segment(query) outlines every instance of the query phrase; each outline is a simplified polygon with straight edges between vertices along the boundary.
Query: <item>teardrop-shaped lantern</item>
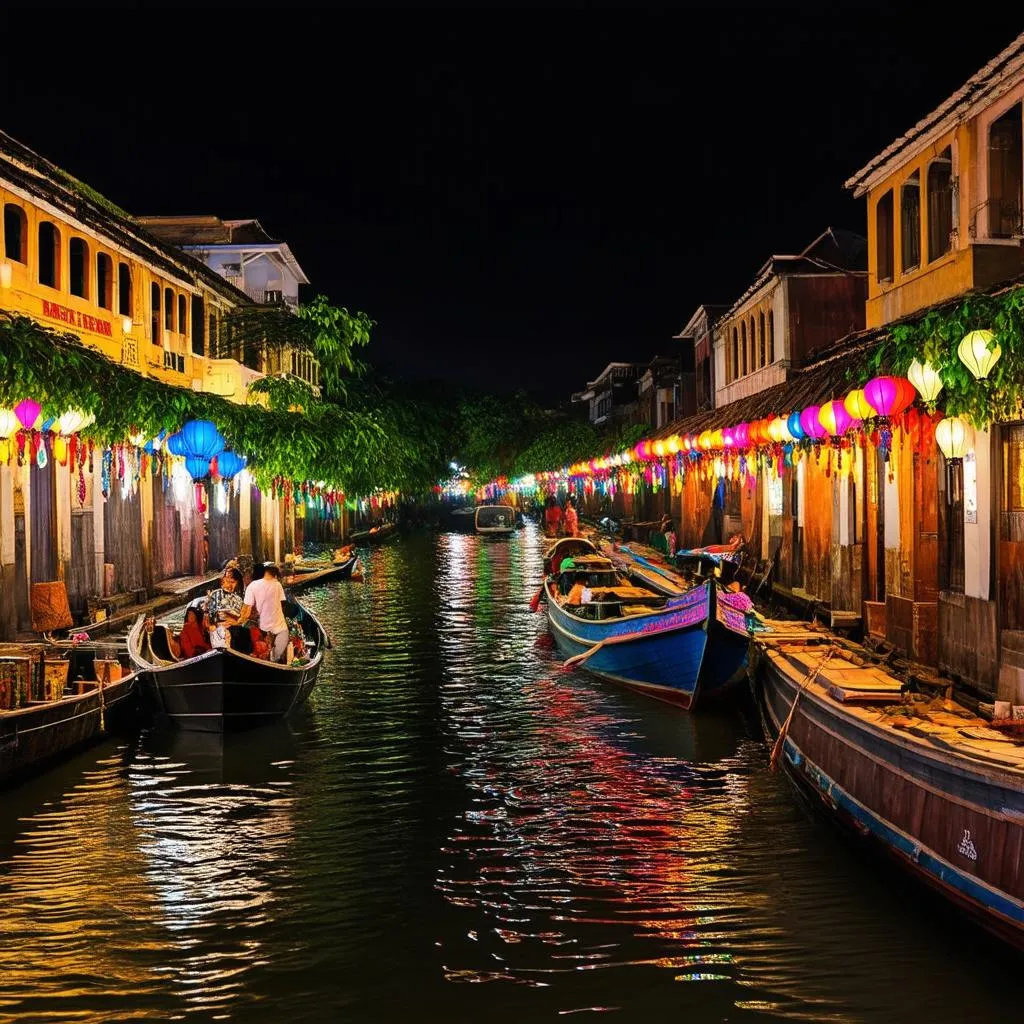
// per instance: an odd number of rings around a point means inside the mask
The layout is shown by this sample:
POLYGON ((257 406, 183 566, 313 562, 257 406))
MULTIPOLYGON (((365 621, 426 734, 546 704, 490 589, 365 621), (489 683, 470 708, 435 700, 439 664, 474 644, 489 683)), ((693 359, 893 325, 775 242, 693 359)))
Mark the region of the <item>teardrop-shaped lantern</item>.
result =
POLYGON ((652 447, 654 455, 659 458, 663 458, 666 453, 665 441, 659 439, 653 443, 652 447))
POLYGON ((973 430, 959 417, 948 417, 943 419, 936 425, 935 434, 936 442, 947 461, 955 462, 961 460, 969 449, 973 439, 973 430))
POLYGON ((734 446, 739 450, 744 450, 748 448, 750 444, 750 423, 744 422, 737 425, 733 428, 734 446))
POLYGON ((792 438, 788 428, 786 419, 779 417, 775 417, 770 421, 768 429, 769 436, 772 441, 776 443, 782 443, 789 442, 792 438))
POLYGON ((943 387, 943 382, 937 370, 927 361, 923 363, 914 358, 908 370, 907 378, 925 402, 930 403, 934 402, 943 387))
POLYGON ((39 403, 31 399, 26 399, 15 405, 14 412, 22 427, 28 431, 36 427, 38 422, 41 411, 41 407, 39 403))
POLYGON ((73 408, 68 410, 59 417, 56 422, 57 432, 66 437, 79 432, 94 421, 94 417, 79 409, 73 408))
POLYGON ((725 449, 732 450, 735 446, 735 428, 731 427, 727 427, 722 430, 723 445, 725 449))
POLYGON ((1001 356, 1001 348, 994 333, 989 329, 971 331, 962 339, 958 348, 958 356, 976 379, 985 379, 1001 356))
POLYGON ((700 448, 705 451, 711 450, 712 444, 712 431, 706 430, 699 435, 698 442, 700 448))

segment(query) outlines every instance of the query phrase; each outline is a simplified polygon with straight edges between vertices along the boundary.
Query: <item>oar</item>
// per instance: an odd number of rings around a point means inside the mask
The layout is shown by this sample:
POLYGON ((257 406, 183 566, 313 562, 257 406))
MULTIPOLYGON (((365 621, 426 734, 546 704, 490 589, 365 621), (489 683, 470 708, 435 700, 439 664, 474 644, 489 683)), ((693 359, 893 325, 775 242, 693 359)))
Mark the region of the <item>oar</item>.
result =
POLYGON ((541 600, 544 594, 545 585, 542 581, 542 583, 529 602, 529 607, 531 612, 537 612, 541 600))
POLYGON ((775 772, 784 747, 784 743, 800 697, 803 692, 817 677, 823 667, 837 651, 836 645, 831 645, 828 650, 820 660, 815 668, 809 672, 799 687, 788 715, 780 730, 779 735, 772 749, 769 766, 771 771, 775 772))

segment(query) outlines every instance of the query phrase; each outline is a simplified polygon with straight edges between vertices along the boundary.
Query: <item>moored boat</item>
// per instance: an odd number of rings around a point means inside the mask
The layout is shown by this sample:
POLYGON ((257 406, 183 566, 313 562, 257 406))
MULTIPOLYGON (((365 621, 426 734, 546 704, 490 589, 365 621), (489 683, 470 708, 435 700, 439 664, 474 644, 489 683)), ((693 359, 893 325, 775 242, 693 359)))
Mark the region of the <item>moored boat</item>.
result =
POLYGON ((281 719, 306 701, 316 682, 325 650, 331 642, 322 625, 311 612, 294 603, 288 608, 302 629, 307 658, 289 665, 275 663, 228 648, 216 648, 189 659, 177 659, 172 652, 166 623, 152 624, 140 617, 128 635, 128 654, 139 675, 139 692, 144 706, 156 720, 179 728, 210 732, 240 731, 281 719))
POLYGON ((789 777, 826 813, 891 856, 896 862, 995 934, 1021 949, 1024 945, 1024 750, 987 723, 951 706, 915 715, 914 708, 901 702, 901 683, 877 668, 858 665, 844 657, 845 651, 800 637, 796 626, 790 635, 759 644, 755 688, 766 730, 776 741, 776 756, 789 777))
POLYGON ((474 522, 476 533, 490 535, 503 535, 513 533, 516 528, 516 513, 513 507, 502 505, 485 505, 476 507, 474 522))
POLYGON ((358 558, 354 553, 344 559, 331 562, 296 562, 290 566, 291 575, 282 577, 282 584, 292 590, 303 588, 318 583, 351 578, 358 558))
POLYGON ((397 529, 397 523, 384 523, 365 530, 352 533, 349 538, 350 543, 357 545, 369 545, 379 543, 393 535, 397 529))

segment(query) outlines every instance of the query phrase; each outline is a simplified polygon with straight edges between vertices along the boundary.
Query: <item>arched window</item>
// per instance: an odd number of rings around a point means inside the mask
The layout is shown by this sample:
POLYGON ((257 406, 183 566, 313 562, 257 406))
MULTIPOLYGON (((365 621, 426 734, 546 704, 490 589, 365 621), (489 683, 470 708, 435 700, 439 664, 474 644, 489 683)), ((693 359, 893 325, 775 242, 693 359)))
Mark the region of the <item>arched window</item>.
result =
POLYGON ((84 239, 77 237, 72 237, 69 241, 69 294, 84 298, 89 298, 89 255, 88 246, 84 239))
POLYGON ((901 189, 901 270, 905 273, 920 267, 921 215, 920 211, 921 201, 920 171, 915 171, 904 183, 901 189))
POLYGON ((894 228, 893 193, 890 188, 876 203, 876 277, 879 282, 892 281, 894 270, 894 228))
POLYGON ((183 335, 187 335, 187 305, 186 298, 183 294, 179 294, 178 299, 178 331, 183 335))
POLYGON ((113 279, 113 265, 111 257, 104 253, 98 252, 96 258, 96 302, 98 306, 108 310, 112 309, 113 279))
POLYGON ((131 272, 129 266, 123 262, 119 262, 118 269, 118 312, 123 316, 133 316, 132 300, 133 302, 131 272))
POLYGON ((757 360, 757 355, 755 329, 755 320, 753 315, 751 315, 749 321, 750 366, 752 372, 760 366, 757 360))
POLYGON ((760 363, 761 367, 767 365, 766 343, 765 332, 765 319, 764 310, 759 311, 759 319, 758 324, 759 330, 758 337, 759 343, 760 363))
POLYGON ((741 321, 741 362, 740 375, 745 376, 748 372, 747 337, 746 325, 745 321, 741 321))
POLYGON ((161 345, 161 328, 160 313, 161 291, 160 285, 155 282, 151 284, 151 341, 153 345, 161 345))
POLYGON ((737 329, 734 327, 732 333, 732 366, 731 379, 734 380, 739 376, 739 346, 737 329))
POLYGON ((772 310, 769 310, 768 317, 768 362, 772 364, 775 360, 774 316, 772 310))
POLYGON ((60 288, 60 233, 53 223, 46 221, 39 225, 38 264, 39 283, 49 287, 60 288))
POLYGON ((169 333, 175 330, 174 316, 175 312, 175 299, 173 290, 167 287, 164 292, 164 306, 165 328, 169 333))
POLYGON ((952 234, 954 229, 951 148, 947 147, 929 165, 927 173, 928 258, 932 262, 952 249, 952 234))
POLYGON ((28 259, 27 250, 28 234, 27 219, 24 211, 19 205, 9 203, 4 206, 3 228, 4 232, 4 247, 6 259, 27 265, 28 259))

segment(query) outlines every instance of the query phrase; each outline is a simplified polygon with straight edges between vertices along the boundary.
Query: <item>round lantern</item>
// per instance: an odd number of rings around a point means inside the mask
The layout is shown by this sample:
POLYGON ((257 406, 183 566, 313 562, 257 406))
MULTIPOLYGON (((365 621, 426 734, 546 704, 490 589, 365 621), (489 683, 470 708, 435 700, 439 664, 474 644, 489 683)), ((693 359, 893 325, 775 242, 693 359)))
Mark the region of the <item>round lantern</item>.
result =
POLYGON ((216 457, 217 469, 217 473, 222 479, 229 480, 238 474, 244 467, 246 463, 245 459, 234 452, 225 450, 216 457))
POLYGON ((914 358, 909 368, 907 375, 910 382, 915 388, 923 400, 927 403, 933 403, 943 388, 943 382, 938 372, 926 360, 923 364, 914 358))
POLYGON ((820 406, 816 405, 812 405, 804 409, 800 414, 800 424, 803 429, 805 437, 817 440, 822 438, 825 433, 825 429, 819 420, 820 406))
POLYGON ((641 442, 637 444, 633 450, 633 456, 638 459, 644 458, 644 446, 645 442, 641 442))
POLYGON ((168 437, 165 445, 166 449, 171 455, 180 456, 185 456, 187 453, 183 437, 180 432, 175 432, 168 437))
POLYGON ((94 422, 94 417, 79 409, 72 408, 61 415, 56 422, 58 432, 62 435, 68 436, 77 433, 85 427, 94 422))
POLYGON ((18 418, 12 409, 0 409, 0 439, 7 439, 19 429, 20 424, 18 418))
POLYGON ((735 428, 728 427, 722 429, 723 446, 727 449, 732 449, 736 447, 735 428))
POLYGON ((15 406, 14 412, 22 427, 28 431, 36 427, 41 411, 41 407, 39 403, 31 399, 25 399, 15 406))
POLYGON ((661 458, 666 454, 666 448, 664 440, 656 440, 653 445, 653 452, 656 457, 661 458))
POLYGON ((198 481, 207 477, 210 472, 210 464, 211 460, 204 457, 188 455, 186 459, 185 465, 188 472, 194 481, 198 481))
POLYGON ((868 402, 863 389, 855 389, 846 396, 843 403, 846 410, 854 420, 862 420, 870 418, 875 415, 875 411, 868 402))
POLYGON ((935 434, 936 442, 947 461, 955 464, 960 461, 969 449, 972 439, 972 430, 960 417, 946 417, 936 425, 935 434))
POLYGON ((186 455, 198 458, 204 458, 208 461, 225 449, 225 442, 214 424, 207 420, 193 420, 185 423, 181 429, 186 455))
POLYGON ((849 428, 852 422, 852 418, 843 404, 838 401, 829 401, 820 408, 818 418, 825 431, 834 438, 841 438, 849 428))
POLYGON ((774 417, 769 424, 768 431, 771 441, 778 444, 792 440, 787 424, 786 420, 781 417, 774 417))
POLYGON ((899 416, 914 400, 916 392, 908 380, 902 377, 880 376, 869 381, 864 390, 866 400, 878 416, 887 417, 899 416))
POLYGON ((710 430, 705 430, 699 435, 698 442, 700 448, 706 451, 712 447, 712 434, 710 430))
POLYGON ((974 330, 965 335, 958 346, 958 356, 976 379, 985 379, 1001 356, 1001 348, 992 330, 974 330))
POLYGON ((675 454, 680 451, 681 445, 681 438, 677 435, 672 435, 667 442, 667 448, 670 454, 675 454))
POLYGON ((800 411, 793 411, 789 416, 787 422, 787 429, 795 441, 803 440, 806 435, 800 421, 800 411))
POLYGON ((749 423, 744 422, 739 424, 733 428, 734 446, 740 450, 745 450, 750 445, 750 428, 749 423))
POLYGON ((722 450, 724 447, 724 438, 722 430, 719 429, 712 432, 711 439, 712 448, 716 450, 722 450))

